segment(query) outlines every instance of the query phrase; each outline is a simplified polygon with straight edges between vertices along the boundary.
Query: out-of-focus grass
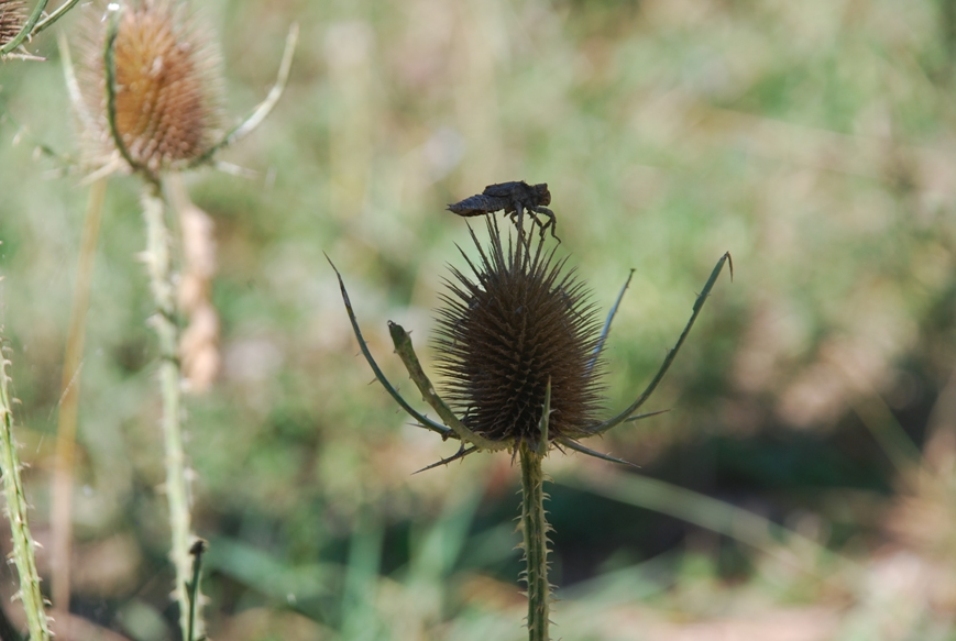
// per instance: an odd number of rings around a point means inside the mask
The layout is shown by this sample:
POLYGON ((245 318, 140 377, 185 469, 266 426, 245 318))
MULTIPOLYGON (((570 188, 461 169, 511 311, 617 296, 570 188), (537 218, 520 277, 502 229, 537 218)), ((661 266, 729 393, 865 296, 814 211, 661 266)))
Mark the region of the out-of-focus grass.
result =
MULTIPOLYGON (((705 638, 723 628, 744 638, 772 639, 769 629, 804 630, 803 638, 945 638, 951 600, 904 589, 925 571, 917 544, 889 548, 880 515, 897 491, 932 513, 932 493, 894 484, 895 472, 853 408, 882 397, 910 436, 922 442, 932 402, 951 371, 954 354, 953 78, 940 2, 583 2, 411 1, 400 3, 209 3, 203 10, 222 34, 231 113, 253 106, 270 85, 289 21, 299 21, 303 32, 290 86, 273 117, 224 159, 259 173, 249 179, 204 170, 189 178, 193 199, 216 219, 221 264, 213 295, 223 319, 224 376, 212 393, 189 401, 190 458, 197 473, 197 530, 214 541, 209 586, 214 637, 223 639, 372 638, 522 638, 511 525, 514 474, 505 455, 481 457, 411 478, 408 474, 453 451, 404 423, 357 354, 325 251, 340 265, 372 349, 393 380, 404 381, 385 332, 385 319, 400 321, 424 346, 447 263, 462 264, 454 244, 466 242, 465 222, 443 211, 445 204, 502 180, 548 181, 565 250, 606 310, 632 266, 637 270, 608 342, 609 409, 621 407, 641 388, 678 333, 713 262, 727 249, 734 255, 737 281, 720 283, 652 406, 672 412, 615 432, 597 446, 645 464, 645 472, 702 490, 782 522, 861 562, 862 573, 824 582, 722 539, 631 507, 554 492, 556 577, 585 582, 555 609, 559 635, 568 639, 705 638), (881 604, 894 598, 909 610, 895 619, 881 604), (865 626, 879 612, 878 633, 865 626), (668 549, 660 562, 641 560, 668 549)), ((83 382, 78 480, 76 604, 82 615, 144 640, 169 636, 168 593, 157 416, 145 275, 135 259, 143 244, 133 180, 112 180, 94 280, 83 382)), ((37 142, 74 155, 66 96, 51 39, 44 35, 35 46, 54 61, 0 66, 0 317, 17 355, 13 372, 26 435, 36 530, 43 534, 60 370, 85 194, 78 175, 52 176, 61 163, 32 154, 37 142)), ((555 455, 550 462, 555 475, 593 463, 555 455)), ((88 5, 58 24, 72 33, 88 5)), ((956 550, 935 544, 933 554, 956 559, 956 550)))

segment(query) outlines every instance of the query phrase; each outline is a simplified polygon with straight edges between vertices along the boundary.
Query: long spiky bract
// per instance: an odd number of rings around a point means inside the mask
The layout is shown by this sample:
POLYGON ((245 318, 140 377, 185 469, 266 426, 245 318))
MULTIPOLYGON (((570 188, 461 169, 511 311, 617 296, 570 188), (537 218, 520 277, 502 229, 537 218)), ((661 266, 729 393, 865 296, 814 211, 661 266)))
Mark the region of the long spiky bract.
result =
POLYGON ((35 544, 30 532, 27 514, 28 508, 20 472, 21 466, 13 433, 13 418, 9 393, 7 369, 8 363, 0 348, 0 468, 6 501, 6 513, 10 523, 13 541, 13 557, 20 579, 20 589, 18 594, 25 610, 30 640, 48 641, 50 637, 48 620, 45 611, 34 551, 35 544))
POLYGON ((239 123, 235 126, 207 151, 192 162, 193 166, 208 162, 219 151, 240 141, 257 128, 269 115, 278 103, 286 87, 289 77, 299 34, 299 28, 297 22, 290 26, 285 47, 275 82, 264 100, 258 105, 239 123))
POLYGON ((725 263, 729 264, 731 279, 733 275, 733 264, 731 255, 728 251, 719 259, 705 285, 695 301, 690 318, 674 346, 669 351, 655 375, 645 389, 631 405, 619 414, 602 422, 588 426, 587 431, 589 435, 603 433, 625 421, 629 420, 651 395, 663 378, 690 332, 704 304, 719 276, 725 263))
POLYGON ((362 353, 377 379, 400 406, 404 410, 423 427, 439 433, 445 439, 454 434, 451 429, 432 420, 417 411, 399 394, 397 390, 387 379, 372 355, 362 333, 356 317, 342 277, 335 265, 327 256, 329 262, 336 274, 339 283, 340 289, 349 319, 362 353))

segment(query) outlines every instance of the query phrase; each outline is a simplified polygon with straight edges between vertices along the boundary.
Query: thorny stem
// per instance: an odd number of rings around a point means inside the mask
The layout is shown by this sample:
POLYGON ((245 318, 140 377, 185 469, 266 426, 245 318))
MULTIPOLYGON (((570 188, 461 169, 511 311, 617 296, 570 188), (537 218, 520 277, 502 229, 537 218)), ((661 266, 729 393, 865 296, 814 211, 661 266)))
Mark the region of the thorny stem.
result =
POLYGON ((6 510, 12 533, 13 545, 13 556, 20 578, 20 596, 26 615, 30 639, 34 641, 49 641, 50 634, 37 572, 33 540, 30 533, 27 516, 27 504, 20 473, 21 467, 13 435, 13 422, 6 370, 8 363, 0 352, 0 466, 7 505, 6 510))
MULTIPOLYGON (((189 492, 181 426, 181 371, 177 352, 178 330, 175 320, 175 293, 170 252, 170 235, 165 223, 163 198, 159 186, 147 183, 142 194, 142 203, 147 232, 147 247, 145 258, 149 274, 151 290, 157 309, 150 321, 158 336, 160 355, 159 375, 163 402, 162 423, 165 443, 166 491, 168 501, 172 542, 170 555, 175 567, 175 596, 179 604, 181 629, 186 633, 191 605, 187 590, 191 574, 189 492)), ((198 635, 202 633, 202 620, 197 614, 195 626, 198 635)))
POLYGON ((543 485, 544 481, 542 466, 543 455, 530 444, 522 442, 519 447, 522 483, 521 521, 523 536, 526 566, 525 577, 527 584, 529 641, 549 641, 549 611, 550 585, 548 581, 547 540, 548 527, 544 506, 545 494, 543 485))
POLYGON ((529 641, 549 641, 549 615, 550 585, 548 581, 548 535, 549 528, 544 507, 545 494, 542 461, 550 448, 549 427, 551 408, 551 381, 548 379, 537 441, 521 440, 518 445, 522 480, 521 522, 526 565, 525 575, 528 591, 528 617, 529 641))

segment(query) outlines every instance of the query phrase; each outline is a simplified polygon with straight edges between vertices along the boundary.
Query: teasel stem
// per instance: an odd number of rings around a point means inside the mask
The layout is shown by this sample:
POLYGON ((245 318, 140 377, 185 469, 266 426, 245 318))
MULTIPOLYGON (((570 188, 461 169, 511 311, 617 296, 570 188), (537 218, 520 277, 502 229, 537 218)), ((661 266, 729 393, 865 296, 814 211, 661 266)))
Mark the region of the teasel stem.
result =
POLYGON ((547 534, 550 528, 546 520, 544 482, 542 462, 549 447, 548 434, 551 389, 549 380, 541 422, 541 432, 537 443, 522 440, 518 445, 522 485, 521 522, 526 565, 525 578, 527 584, 529 641, 549 641, 549 618, 550 584, 548 580, 548 541, 547 534))
POLYGON ((50 635, 48 620, 44 608, 34 550, 34 543, 28 526, 27 503, 20 473, 21 467, 13 434, 13 422, 6 369, 9 364, 0 352, 0 466, 7 505, 7 515, 11 527, 13 543, 13 557, 20 579, 19 595, 25 611, 29 636, 32 641, 49 641, 50 635))
MULTIPOLYGON (((188 629, 192 605, 187 589, 191 581, 192 560, 190 553, 190 501, 181 423, 181 370, 178 355, 178 330, 175 319, 176 307, 170 247, 171 239, 165 220, 165 204, 159 184, 148 182, 143 190, 142 204, 147 234, 147 248, 145 256, 156 312, 150 321, 157 334, 160 353, 159 377, 163 402, 162 422, 165 446, 166 486, 171 532, 171 559, 175 567, 175 596, 180 608, 180 624, 184 633, 188 629)), ((202 634, 202 621, 197 608, 194 625, 197 635, 202 634)))

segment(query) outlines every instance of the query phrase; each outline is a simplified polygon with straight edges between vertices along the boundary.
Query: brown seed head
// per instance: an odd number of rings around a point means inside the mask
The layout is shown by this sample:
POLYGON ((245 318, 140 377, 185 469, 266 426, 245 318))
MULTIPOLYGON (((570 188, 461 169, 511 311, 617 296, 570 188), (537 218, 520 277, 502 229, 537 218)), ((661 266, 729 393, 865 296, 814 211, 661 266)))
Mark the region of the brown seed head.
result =
MULTIPOLYGON (((153 171, 175 168, 200 158, 219 138, 221 83, 219 73, 219 58, 204 32, 194 26, 194 20, 185 15, 182 4, 164 0, 145 0, 138 5, 126 7, 121 15, 114 45, 115 77, 115 120, 116 130, 134 162, 153 171)), ((111 152, 117 148, 111 137, 107 116, 105 39, 104 20, 98 27, 90 53, 85 89, 95 94, 89 101, 96 116, 94 135, 101 143, 94 153, 111 152)))
POLYGON ((598 342, 600 327, 584 287, 565 266, 565 260, 554 260, 554 250, 545 251, 543 237, 518 251, 517 244, 505 249, 493 218, 488 222, 492 246, 485 252, 472 234, 482 259, 477 264, 469 261, 473 276, 452 269, 451 292, 442 297, 446 305, 439 313, 436 344, 438 367, 447 378, 445 394, 459 411, 465 425, 482 436, 498 441, 536 443, 548 380, 551 384, 551 414, 549 422, 549 439, 584 436, 599 407, 601 366, 594 363, 594 351, 598 342))
POLYGON ((0 47, 11 41, 20 31, 26 19, 25 7, 22 0, 0 0, 0 47))

